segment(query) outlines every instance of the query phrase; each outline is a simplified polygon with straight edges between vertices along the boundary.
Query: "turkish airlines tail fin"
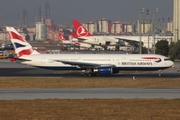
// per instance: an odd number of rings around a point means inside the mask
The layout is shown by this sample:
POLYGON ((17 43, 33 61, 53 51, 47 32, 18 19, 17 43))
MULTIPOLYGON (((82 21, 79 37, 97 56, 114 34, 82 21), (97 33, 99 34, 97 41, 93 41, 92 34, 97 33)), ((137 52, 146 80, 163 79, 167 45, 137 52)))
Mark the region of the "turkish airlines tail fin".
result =
POLYGON ((71 40, 69 40, 65 39, 63 35, 59 32, 59 34, 58 32, 59 38, 62 43, 66 41, 72 42, 71 43, 75 46, 77 46, 77 43, 71 40))
POLYGON ((6 29, 10 37, 10 39, 14 47, 15 51, 16 55, 17 53, 17 58, 18 58, 24 55, 41 54, 39 53, 35 50, 34 49, 19 33, 12 27, 6 27, 6 29))
POLYGON ((86 28, 82 26, 80 22, 77 20, 73 20, 73 25, 76 31, 77 37, 83 37, 88 36, 92 36, 91 32, 90 34, 89 32, 86 28))
POLYGON ((63 35, 59 32, 58 34, 60 42, 61 41, 65 41, 66 40, 63 35))
POLYGON ((78 35, 76 33, 72 32, 70 33, 73 38, 78 38, 78 35))

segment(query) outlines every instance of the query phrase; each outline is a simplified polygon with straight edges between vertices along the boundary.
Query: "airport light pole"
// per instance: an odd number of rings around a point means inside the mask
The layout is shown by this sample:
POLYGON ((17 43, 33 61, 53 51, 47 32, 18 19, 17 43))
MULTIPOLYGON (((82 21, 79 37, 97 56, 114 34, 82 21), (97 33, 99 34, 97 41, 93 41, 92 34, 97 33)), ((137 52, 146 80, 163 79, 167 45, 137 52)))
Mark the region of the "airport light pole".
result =
POLYGON ((179 28, 175 29, 177 37, 177 42, 179 40, 178 36, 180 36, 178 34, 179 30, 178 32, 179 29, 177 29, 179 28))
POLYGON ((142 40, 142 26, 141 28, 142 22, 142 13, 144 12, 144 8, 142 8, 139 12, 139 34, 140 38, 139 45, 139 54, 142 54, 142 45, 141 40, 142 42, 141 38, 142 40))
POLYGON ((147 17, 148 21, 147 19, 148 29, 147 28, 148 32, 147 30, 148 42, 148 55, 149 53, 149 33, 150 29, 149 22, 149 9, 146 10, 147 14, 148 19, 147 17))
POLYGON ((164 18, 162 18, 162 23, 163 21, 162 25, 162 29, 164 32, 164 18))
POLYGON ((153 45, 154 43, 153 48, 153 52, 155 55, 155 41, 156 29, 156 13, 158 12, 158 8, 156 8, 154 12, 154 21, 153 19, 154 29, 153 27, 154 36, 153 45))

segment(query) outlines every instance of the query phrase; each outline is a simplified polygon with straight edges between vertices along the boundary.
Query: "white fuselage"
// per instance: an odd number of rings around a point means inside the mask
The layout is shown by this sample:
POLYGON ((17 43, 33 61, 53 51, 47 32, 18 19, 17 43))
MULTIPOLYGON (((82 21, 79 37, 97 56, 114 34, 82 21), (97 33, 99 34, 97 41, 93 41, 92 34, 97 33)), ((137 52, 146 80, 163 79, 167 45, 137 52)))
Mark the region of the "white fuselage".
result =
MULTIPOLYGON (((120 46, 119 40, 122 40, 123 42, 123 39, 127 40, 126 42, 124 41, 125 46, 130 44, 127 43, 128 39, 130 43, 130 41, 135 41, 139 42, 140 40, 140 36, 88 36, 84 37, 80 37, 79 38, 78 37, 79 41, 90 44, 96 45, 100 45, 107 46, 105 45, 113 46, 118 45, 118 42, 120 46)), ((145 47, 148 47, 148 45, 151 49, 154 43, 154 37, 155 39, 155 43, 160 40, 168 40, 170 43, 172 40, 173 36, 141 36, 141 40, 144 44, 145 47)))
POLYGON ((149 54, 143 55, 121 54, 76 54, 58 54, 60 55, 54 54, 39 54, 35 55, 32 55, 20 57, 21 59, 30 60, 28 61, 21 62, 24 64, 30 65, 32 66, 56 69, 80 69, 78 66, 71 65, 62 63, 63 62, 56 62, 59 61, 68 61, 81 63, 98 64, 101 66, 105 65, 108 66, 113 66, 117 68, 119 69, 117 70, 159 70, 168 68, 173 66, 174 64, 173 62, 166 57, 159 55, 149 54), (147 59, 144 58, 149 58, 147 59))
POLYGON ((107 46, 114 46, 118 44, 119 40, 110 36, 87 36, 85 37, 80 37, 79 36, 78 41, 90 44, 94 45, 107 46))
MULTIPOLYGON (((71 40, 73 41, 69 40, 62 40, 61 42, 66 45, 80 46, 78 47, 83 48, 88 48, 86 49, 92 48, 92 45, 87 43, 82 42, 78 42, 78 40, 76 39, 71 40)), ((94 46, 94 48, 104 49, 102 48, 104 47, 98 46, 94 46)))

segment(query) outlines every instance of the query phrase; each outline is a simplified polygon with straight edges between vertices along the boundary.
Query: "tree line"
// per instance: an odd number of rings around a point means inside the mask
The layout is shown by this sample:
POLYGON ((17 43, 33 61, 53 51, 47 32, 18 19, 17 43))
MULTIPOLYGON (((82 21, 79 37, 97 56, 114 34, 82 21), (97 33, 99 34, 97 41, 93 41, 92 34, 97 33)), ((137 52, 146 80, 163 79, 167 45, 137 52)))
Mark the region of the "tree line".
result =
MULTIPOLYGON (((170 43, 166 40, 159 40, 155 45, 155 54, 158 54, 163 55, 168 57, 172 60, 174 61, 176 59, 180 59, 180 41, 176 42, 170 42, 170 43)), ((143 46, 143 42, 142 44, 142 54, 146 54, 148 53, 148 49, 147 48, 143 46)), ((139 51, 135 52, 138 53, 139 53, 139 51)))

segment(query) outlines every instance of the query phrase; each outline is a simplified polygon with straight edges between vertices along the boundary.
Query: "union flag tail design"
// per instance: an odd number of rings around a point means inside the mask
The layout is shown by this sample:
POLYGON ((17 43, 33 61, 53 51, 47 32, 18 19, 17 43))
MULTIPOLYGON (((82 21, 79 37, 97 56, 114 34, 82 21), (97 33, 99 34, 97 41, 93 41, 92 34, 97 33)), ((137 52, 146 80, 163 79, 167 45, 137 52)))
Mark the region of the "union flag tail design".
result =
POLYGON ((11 41, 14 47, 15 51, 15 54, 16 52, 18 58, 25 55, 38 54, 40 54, 35 50, 34 50, 32 46, 16 31, 13 27, 6 27, 6 29, 9 35, 11 41))
POLYGON ((81 25, 81 23, 77 20, 73 20, 73 24, 76 31, 77 37, 83 37, 88 36, 92 36, 91 33, 89 33, 87 29, 81 25))

